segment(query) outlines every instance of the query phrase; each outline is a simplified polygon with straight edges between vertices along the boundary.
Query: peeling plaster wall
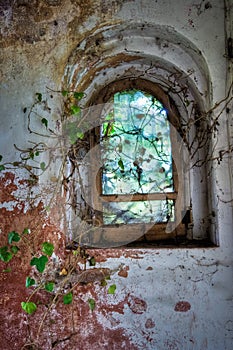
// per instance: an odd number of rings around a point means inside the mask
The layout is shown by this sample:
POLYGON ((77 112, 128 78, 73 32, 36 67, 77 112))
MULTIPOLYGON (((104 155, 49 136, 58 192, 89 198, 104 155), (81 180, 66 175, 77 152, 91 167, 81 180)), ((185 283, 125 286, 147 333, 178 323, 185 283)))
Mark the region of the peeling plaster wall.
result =
MULTIPOLYGON (((165 78, 168 73, 174 73, 174 67, 185 75, 191 67, 195 72, 186 78, 193 94, 206 109, 211 108, 225 97, 232 82, 232 60, 227 58, 226 37, 232 37, 232 2, 215 0, 206 1, 180 0, 89 1, 69 0, 0 1, 0 56, 1 60, 0 75, 0 112, 1 124, 0 153, 6 161, 15 161, 18 154, 14 146, 27 147, 30 136, 28 132, 25 108, 29 109, 37 92, 46 93, 46 86, 54 90, 76 86, 88 92, 88 96, 95 95, 101 87, 123 74, 133 76, 152 63, 154 70, 154 81, 165 78)), ((213 169, 211 181, 211 201, 216 214, 216 231, 220 246, 214 248, 108 249, 95 251, 97 267, 112 269, 112 282, 117 285, 117 294, 109 295, 99 284, 79 286, 75 292, 73 305, 59 305, 53 312, 51 319, 46 321, 39 342, 39 349, 129 349, 168 350, 172 349, 209 350, 231 350, 233 342, 233 269, 232 258, 233 236, 232 194, 232 159, 227 157, 213 169), (92 313, 86 303, 90 297, 96 299, 96 308, 92 313), (75 331, 69 333, 74 323, 75 331)), ((55 252, 61 259, 65 257, 64 244, 65 238, 59 222, 59 213, 46 214, 46 191, 31 209, 25 172, 21 170, 15 174, 11 169, 1 173, 0 233, 4 245, 8 231, 21 230, 27 226, 39 232, 35 246, 48 239, 56 242, 55 252)), ((3 273, 4 266, 1 262, 0 306, 1 350, 20 349, 28 336, 28 322, 31 322, 31 338, 35 335, 44 307, 40 308, 37 315, 28 317, 21 311, 20 302, 26 298, 27 293, 22 282, 28 273, 26 256, 11 265, 12 273, 3 273)), ((222 115, 216 153, 231 142, 232 130, 232 105, 229 104, 228 115, 222 115)), ((48 101, 51 111, 49 122, 56 124, 58 112, 62 106, 59 98, 54 94, 48 101)), ((33 127, 39 132, 42 125, 35 120, 33 127)), ((51 169, 50 177, 55 174, 56 169, 51 169)), ((221 111, 221 104, 216 112, 221 111)))

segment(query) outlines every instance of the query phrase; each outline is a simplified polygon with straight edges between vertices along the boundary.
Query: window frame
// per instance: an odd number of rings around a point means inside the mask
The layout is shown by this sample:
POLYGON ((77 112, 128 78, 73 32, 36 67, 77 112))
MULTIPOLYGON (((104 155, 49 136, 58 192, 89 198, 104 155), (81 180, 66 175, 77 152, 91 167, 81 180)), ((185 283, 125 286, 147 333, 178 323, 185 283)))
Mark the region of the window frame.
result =
MULTIPOLYGON (((138 194, 130 195, 102 195, 101 173, 101 169, 96 170, 94 165, 90 165, 89 178, 89 183, 95 182, 97 186, 91 186, 92 188, 90 192, 91 200, 94 210, 94 214, 92 218, 92 224, 96 227, 98 232, 97 236, 101 239, 100 237, 105 237, 118 243, 122 241, 122 246, 126 242, 130 241, 134 244, 141 244, 157 242, 161 240, 187 239, 192 229, 192 224, 191 205, 186 207, 181 213, 175 212, 176 217, 178 214, 178 225, 174 224, 174 230, 170 231, 166 230, 168 223, 153 223, 155 225, 138 223, 140 224, 103 225, 101 205, 102 200, 116 202, 127 201, 130 196, 131 201, 137 200, 169 199, 177 200, 178 196, 178 181, 178 177, 177 168, 173 162, 174 191, 170 193, 138 194), (137 233, 140 226, 142 235, 134 239, 136 229, 137 233), (98 174, 95 179, 91 174, 98 174), (118 237, 120 231, 119 226, 121 230, 120 237, 118 237)), ((136 89, 147 93, 153 96, 162 103, 167 112, 167 116, 168 120, 174 128, 177 133, 180 128, 180 120, 178 111, 168 94, 164 92, 160 86, 150 81, 138 78, 134 79, 125 78, 118 81, 113 82, 104 87, 92 101, 92 104, 98 105, 108 103, 115 93, 123 91, 136 89)), ((90 149, 96 146, 100 139, 100 126, 93 128, 89 135, 90 139, 90 149)), ((189 178, 181 187, 189 192, 189 178)), ((172 155, 174 151, 174 139, 176 135, 171 135, 172 155)), ((91 159, 91 164, 95 164, 95 160, 91 159)), ((181 162, 179 167, 183 167, 181 162)), ((182 202, 179 206, 182 207, 182 202)), ((99 154, 97 158, 101 156, 99 154)))

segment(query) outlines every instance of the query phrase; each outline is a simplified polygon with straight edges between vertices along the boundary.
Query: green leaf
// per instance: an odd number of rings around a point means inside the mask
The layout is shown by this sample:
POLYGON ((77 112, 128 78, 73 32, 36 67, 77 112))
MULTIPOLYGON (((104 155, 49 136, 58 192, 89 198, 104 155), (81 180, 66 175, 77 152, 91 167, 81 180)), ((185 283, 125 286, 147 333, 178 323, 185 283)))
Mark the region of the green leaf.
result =
POLYGON ((39 156, 40 154, 39 150, 38 152, 37 150, 35 153, 35 156, 39 156))
POLYGON ((84 94, 83 92, 74 92, 74 95, 73 95, 75 99, 80 100, 83 98, 84 94))
POLYGON ((104 287, 108 284, 107 283, 106 279, 103 279, 101 282, 101 286, 104 287))
POLYGON ((29 314, 31 314, 35 312, 37 308, 36 304, 32 302, 21 302, 21 306, 24 311, 29 314))
POLYGON ((11 248, 11 252, 14 254, 18 254, 17 253, 19 250, 20 249, 16 246, 12 246, 11 248))
POLYGON ((42 255, 41 257, 37 258, 36 257, 32 258, 32 259, 30 263, 31 266, 36 266, 37 270, 42 273, 43 272, 48 261, 48 258, 46 256, 42 255))
POLYGON ((96 261, 94 257, 90 257, 92 258, 88 259, 90 266, 95 266, 96 265, 96 261))
POLYGON ((72 146, 76 141, 77 139, 77 137, 74 137, 72 134, 72 136, 70 136, 70 142, 72 146))
POLYGON ((26 228, 23 230, 23 234, 30 234, 30 229, 26 228))
POLYGON ((70 292, 66 294, 63 296, 63 302, 64 304, 68 304, 72 303, 73 297, 73 296, 72 292, 70 292))
POLYGON ((40 165, 41 170, 44 171, 45 171, 46 166, 45 162, 41 162, 40 165))
POLYGON ((54 282, 48 282, 46 283, 45 284, 45 290, 49 292, 52 292, 54 289, 54 282))
POLYGON ((107 276, 102 280, 100 285, 103 287, 107 286, 107 280, 111 280, 111 278, 109 274, 108 276, 107 276))
POLYGON ((29 152, 29 158, 33 160, 34 158, 34 152, 30 151, 32 152, 29 152))
POLYGON ((53 244, 48 242, 44 242, 42 245, 42 252, 47 255, 50 256, 52 255, 54 250, 54 246, 53 244))
POLYGON ((7 263, 8 262, 12 259, 13 255, 12 253, 8 252, 8 247, 6 246, 2 247, 0 249, 0 259, 5 262, 7 263))
POLYGON ((26 279, 26 283, 25 284, 27 288, 31 287, 31 286, 35 285, 36 282, 35 281, 33 278, 27 277, 26 279))
POLYGON ((8 241, 10 245, 13 241, 15 242, 19 242, 20 240, 20 236, 17 232, 13 231, 9 233, 8 234, 8 241))
POLYGON ((68 95, 68 91, 64 90, 61 92, 64 97, 68 95))
POLYGON ((115 294, 116 289, 116 285, 115 284, 111 285, 108 289, 108 294, 115 294))
POLYGON ((12 269, 11 268, 7 268, 3 270, 4 273, 8 273, 12 271, 12 269))
POLYGON ((41 123, 45 125, 46 129, 48 126, 48 120, 46 118, 42 118, 41 121, 41 123))
POLYGON ((122 160, 121 158, 118 162, 118 164, 122 171, 124 171, 124 165, 122 160))
POLYGON ((5 166, 4 165, 0 165, 0 171, 1 171, 5 170, 5 166))
POLYGON ((79 114, 81 110, 81 108, 80 107, 76 105, 72 105, 70 109, 71 110, 71 114, 79 114))
POLYGON ((89 301, 88 302, 90 310, 93 311, 95 307, 95 300, 91 298, 87 300, 89 301))
POLYGON ((104 136, 107 137, 111 136, 113 135, 115 131, 114 124, 112 123, 105 123, 104 126, 104 136))
POLYGON ((84 133, 80 132, 77 132, 77 138, 79 139, 83 139, 84 137, 84 133))
POLYGON ((36 95, 38 99, 39 102, 43 101, 42 100, 42 94, 40 93, 36 93, 36 95))

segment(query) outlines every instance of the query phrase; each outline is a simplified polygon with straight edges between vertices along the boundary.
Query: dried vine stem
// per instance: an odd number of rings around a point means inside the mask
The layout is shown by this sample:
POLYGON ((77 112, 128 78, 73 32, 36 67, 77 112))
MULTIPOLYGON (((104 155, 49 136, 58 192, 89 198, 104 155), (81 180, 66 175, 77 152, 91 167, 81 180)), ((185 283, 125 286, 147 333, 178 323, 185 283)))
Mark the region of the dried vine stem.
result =
MULTIPOLYGON (((55 189, 49 203, 49 206, 62 188, 66 196, 66 204, 74 208, 75 201, 71 192, 70 181, 76 171, 78 177, 77 182, 84 193, 82 177, 80 171, 79 149, 89 150, 89 144, 88 140, 84 138, 76 140, 74 144, 67 149, 64 137, 48 127, 47 120, 35 110, 38 104, 42 104, 46 112, 50 113, 46 102, 39 97, 31 107, 27 116, 28 123, 27 127, 29 134, 58 141, 56 145, 52 147, 45 142, 40 141, 37 143, 33 141, 31 147, 24 149, 14 145, 20 155, 20 161, 2 164, 14 168, 25 168, 29 173, 31 178, 35 180, 34 185, 38 180, 40 173, 38 176, 38 170, 44 171, 48 169, 50 163, 41 169, 41 165, 31 165, 36 153, 40 154, 46 152, 50 152, 49 162, 51 160, 51 154, 55 151, 59 150, 61 159, 61 165, 58 172, 58 177, 55 189), (39 133, 35 130, 33 130, 31 120, 33 116, 40 120, 45 127, 46 133, 39 133), (66 167, 67 159, 72 165, 69 174, 66 174, 66 167)), ((220 118, 227 107, 232 101, 233 97, 230 96, 233 84, 231 84, 227 96, 213 106, 210 110, 205 113, 197 114, 194 119, 190 118, 185 125, 184 121, 178 125, 183 141, 187 143, 187 146, 193 158, 199 150, 204 148, 207 144, 209 140, 209 136, 217 133, 220 118), (194 126, 197 132, 190 144, 189 140, 190 129, 194 126), (210 117, 222 104, 223 106, 218 114, 215 118, 210 117)), ((66 275, 59 286, 48 307, 45 311, 39 325, 36 336, 36 341, 39 341, 43 325, 52 308, 56 306, 61 296, 63 296, 66 285, 71 281, 80 259, 83 259, 81 251, 77 251, 77 255, 68 270, 66 275)), ((193 166, 201 166, 210 161, 214 161, 221 162, 224 156, 233 152, 233 144, 229 148, 220 150, 218 155, 214 157, 215 146, 211 154, 208 158, 202 160, 198 159, 193 166)), ((64 107, 59 118, 59 122, 63 122, 70 118, 70 109, 74 102, 73 98, 68 98, 64 103, 64 107)), ((80 272, 74 284, 68 287, 69 293, 73 292, 78 285, 85 281, 85 258, 84 261, 84 271, 80 272)), ((36 287, 27 300, 29 302, 41 288, 45 284, 42 275, 39 285, 36 287)), ((27 248, 29 249, 32 256, 36 255, 35 243, 33 240, 31 248, 30 242, 26 242, 27 248)), ((88 228, 77 238, 78 249, 81 249, 81 241, 83 236, 88 232, 88 228)), ((82 124, 85 120, 85 115, 77 120, 76 127, 81 128, 82 124)), ((38 219, 35 229, 35 236, 39 235, 40 224, 38 219)), ((186 94, 185 87, 178 91, 174 88, 171 92, 186 94)), ((35 345, 34 342, 27 342, 22 348, 35 345)), ((58 93, 62 93, 63 91, 48 90, 58 93)), ((103 279, 107 276, 103 273, 103 279)), ((194 111, 197 106, 193 105, 194 111)), ((72 332, 75 331, 74 324, 72 332)), ((68 93, 76 93, 72 91, 68 93)))

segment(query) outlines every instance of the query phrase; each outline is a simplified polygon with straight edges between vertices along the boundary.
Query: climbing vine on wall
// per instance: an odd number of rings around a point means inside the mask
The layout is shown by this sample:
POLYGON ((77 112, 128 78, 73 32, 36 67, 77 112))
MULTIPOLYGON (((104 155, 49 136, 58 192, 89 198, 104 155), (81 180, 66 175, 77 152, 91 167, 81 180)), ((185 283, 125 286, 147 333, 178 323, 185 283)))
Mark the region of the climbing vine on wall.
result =
MULTIPOLYGON (((8 233, 5 242, 0 248, 0 260, 5 264, 4 273, 12 273, 16 268, 16 264, 11 264, 14 260, 21 259, 29 265, 23 267, 30 272, 23 281, 28 297, 21 300, 21 310, 29 316, 35 314, 41 306, 40 296, 46 293, 48 297, 44 303, 45 309, 38 326, 36 336, 27 340, 23 348, 37 349, 40 343, 40 335, 46 321, 58 304, 72 305, 74 292, 77 286, 96 283, 107 289, 107 294, 114 294, 117 286, 111 283, 110 279, 111 271, 107 268, 97 268, 95 257, 89 254, 86 247, 79 242, 68 242, 64 248, 66 252, 63 258, 56 255, 54 242, 50 240, 37 243, 40 232, 39 225, 34 223, 33 227, 27 227, 21 233, 16 229, 8 233)), ((28 148, 22 148, 18 145, 14 145, 19 155, 18 160, 8 163, 0 155, 0 171, 5 172, 12 170, 20 171, 27 174, 28 196, 26 200, 33 207, 36 201, 43 196, 41 192, 34 194, 33 190, 39 187, 41 179, 49 169, 56 156, 59 160, 59 168, 56 175, 49 179, 55 186, 49 186, 49 192, 45 193, 50 197, 49 202, 44 211, 48 213, 57 199, 64 195, 67 200, 62 204, 69 206, 73 203, 69 201, 70 195, 69 183, 74 169, 67 172, 67 162, 74 164, 73 157, 80 144, 87 144, 84 140, 84 135, 80 132, 79 121, 81 109, 78 102, 83 98, 84 93, 75 91, 52 91, 48 89, 50 98, 55 93, 60 95, 63 100, 63 109, 52 127, 51 122, 51 111, 47 99, 40 93, 35 93, 35 101, 30 108, 25 107, 24 112, 27 117, 27 131, 33 137, 28 148), (59 126, 64 123, 65 135, 59 126)), ((95 298, 88 298, 87 303, 91 312, 95 310, 96 302, 95 298)), ((42 218, 35 218, 35 223, 42 218)), ((71 334, 75 331, 72 326, 71 334)))
MULTIPOLYGON (((38 186, 42 177, 50 170, 50 166, 58 159, 59 166, 56 174, 50 177, 51 182, 50 186, 49 201, 45 209, 49 213, 55 200, 61 196, 65 197, 64 206, 73 210, 77 216, 80 215, 84 221, 92 220, 90 208, 85 207, 81 198, 79 208, 73 177, 74 173, 81 191, 84 185, 80 167, 81 161, 90 148, 88 134, 84 131, 89 129, 90 125, 84 126, 85 120, 80 102, 85 96, 83 92, 63 90, 55 91, 48 89, 48 96, 40 93, 35 93, 35 100, 30 108, 25 107, 23 111, 27 117, 27 132, 33 137, 28 148, 22 148, 18 145, 13 145, 20 155, 15 162, 4 162, 4 158, 0 154, 0 172, 14 170, 26 172, 28 176, 27 180, 29 187, 28 201, 33 205, 33 201, 37 201, 42 195, 41 191, 35 193, 34 198, 31 189, 38 186), (57 118, 51 122, 51 109, 47 100, 57 93, 62 100, 62 107, 57 118)), ((5 244, 0 247, 0 258, 6 265, 3 272, 11 273, 11 261, 23 254, 25 250, 29 253, 28 266, 30 272, 23 282, 26 289, 31 291, 27 299, 21 300, 21 308, 27 315, 33 315, 37 311, 39 306, 35 299, 35 295, 45 291, 50 297, 38 328, 36 342, 38 341, 43 324, 50 313, 58 303, 71 304, 73 300, 73 293, 77 285, 93 282, 97 282, 104 287, 107 287, 108 294, 114 294, 117 286, 108 281, 111 274, 110 269, 96 269, 95 256, 90 256, 81 239, 85 234, 86 227, 80 229, 84 233, 77 236, 81 240, 73 241, 73 235, 67 245, 69 252, 66 262, 57 261, 53 242, 44 241, 36 249, 33 243, 34 236, 40 233, 28 227, 21 232, 15 231, 9 232, 5 244), (90 271, 96 271, 94 280, 87 277, 90 271)), ((232 86, 226 97, 220 101, 210 110, 204 113, 196 111, 195 119, 191 118, 187 121, 181 120, 177 128, 192 157, 209 142, 211 134, 217 138, 219 123, 224 111, 228 111, 230 105, 232 101, 231 92, 232 86), (190 130, 194 125, 197 131, 191 142, 189 136, 190 130), (216 109, 218 113, 214 116, 216 109)), ((216 155, 214 147, 206 159, 198 159, 193 166, 200 166, 214 160, 218 165, 222 161, 224 156, 231 155, 233 148, 231 143, 227 148, 220 149, 216 155)), ((122 176, 125 170, 125 165, 120 154, 116 163, 122 176)), ((88 305, 91 311, 95 309, 97 301, 93 298, 88 298, 88 305)), ((105 124, 103 131, 105 136, 108 124, 105 124)), ((131 134, 136 130, 130 130, 131 134)))

